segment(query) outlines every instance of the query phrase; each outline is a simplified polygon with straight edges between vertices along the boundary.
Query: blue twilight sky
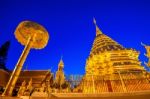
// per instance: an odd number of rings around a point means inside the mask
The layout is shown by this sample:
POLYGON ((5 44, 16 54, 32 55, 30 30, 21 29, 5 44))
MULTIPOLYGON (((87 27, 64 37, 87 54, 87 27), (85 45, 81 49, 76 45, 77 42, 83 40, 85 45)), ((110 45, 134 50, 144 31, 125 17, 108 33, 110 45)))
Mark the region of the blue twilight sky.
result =
POLYGON ((47 45, 44 49, 40 50, 36 50, 32 49, 30 52, 24 65, 24 70, 27 65, 29 69, 44 70, 48 69, 52 69, 53 72, 56 72, 57 66, 62 54, 65 65, 64 72, 65 70, 66 75, 71 74, 84 74, 85 64, 86 59, 89 55, 92 44, 95 37, 95 28, 93 22, 93 17, 95 17, 98 25, 101 29, 103 33, 109 36, 121 44, 125 47, 129 48, 133 48, 141 52, 140 59, 142 62, 148 60, 143 54, 145 53, 145 49, 139 44, 142 42, 150 45, 150 0, 0 0, 0 47, 6 40, 11 40, 11 44, 10 49, 8 54, 7 67, 12 70, 14 67, 24 47, 16 41, 14 34, 15 29, 19 23, 24 20, 31 20, 37 22, 41 24, 48 30, 50 37, 49 41, 47 45))

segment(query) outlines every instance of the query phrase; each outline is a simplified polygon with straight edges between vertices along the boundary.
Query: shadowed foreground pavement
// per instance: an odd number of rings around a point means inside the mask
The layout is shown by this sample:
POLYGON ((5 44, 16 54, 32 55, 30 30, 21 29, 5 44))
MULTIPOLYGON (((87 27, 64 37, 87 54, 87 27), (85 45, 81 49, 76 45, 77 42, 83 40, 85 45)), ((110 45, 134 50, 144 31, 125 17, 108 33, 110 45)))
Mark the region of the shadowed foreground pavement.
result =
MULTIPOLYGON (((137 92, 135 93, 107 93, 95 94, 91 94, 75 93, 56 93, 50 94, 49 99, 58 99, 56 98, 63 99, 84 99, 82 98, 87 99, 94 99, 92 98, 97 99, 150 99, 150 92, 137 92)), ((44 99, 48 99, 48 97, 39 97, 41 96, 37 97, 33 97, 31 96, 30 98, 28 97, 24 97, 23 99, 44 99)), ((12 97, 0 97, 0 99, 22 99, 22 98, 12 97)))

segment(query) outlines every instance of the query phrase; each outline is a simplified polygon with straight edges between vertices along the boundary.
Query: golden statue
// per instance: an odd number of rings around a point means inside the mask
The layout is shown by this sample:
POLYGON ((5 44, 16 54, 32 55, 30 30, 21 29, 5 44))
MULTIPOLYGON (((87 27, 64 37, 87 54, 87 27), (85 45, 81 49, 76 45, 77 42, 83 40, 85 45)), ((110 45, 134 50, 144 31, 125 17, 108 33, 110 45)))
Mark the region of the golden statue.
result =
POLYGON ((31 48, 40 49, 44 48, 47 44, 49 37, 49 35, 46 29, 42 26, 34 22, 30 21, 24 21, 20 23, 16 29, 15 34, 16 39, 23 45, 25 45, 25 47, 15 67, 15 68, 12 73, 8 83, 7 82, 6 88, 2 95, 3 96, 11 96, 12 94, 12 92, 14 88, 19 76, 24 63, 31 48))
POLYGON ((26 83, 25 79, 22 83, 22 84, 19 89, 17 96, 20 97, 18 96, 23 96, 26 89, 26 83))
POLYGON ((42 85, 40 89, 40 92, 45 92, 46 87, 45 83, 42 83, 42 85))
POLYGON ((52 91, 50 84, 48 82, 48 86, 47 91, 49 93, 53 92, 52 91))
POLYGON ((30 95, 30 94, 33 89, 32 82, 32 77, 28 83, 25 93, 25 95, 28 95, 26 96, 30 95))

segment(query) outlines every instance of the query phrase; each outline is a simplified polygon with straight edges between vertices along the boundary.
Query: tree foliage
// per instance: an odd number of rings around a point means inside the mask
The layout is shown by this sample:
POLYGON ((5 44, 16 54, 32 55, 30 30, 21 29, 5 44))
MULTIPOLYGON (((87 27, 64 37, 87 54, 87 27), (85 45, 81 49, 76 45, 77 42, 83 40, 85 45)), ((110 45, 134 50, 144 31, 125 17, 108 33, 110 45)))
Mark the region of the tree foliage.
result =
POLYGON ((6 63, 8 52, 10 45, 10 41, 6 41, 0 48, 0 69, 2 69, 7 70, 6 65, 6 63))

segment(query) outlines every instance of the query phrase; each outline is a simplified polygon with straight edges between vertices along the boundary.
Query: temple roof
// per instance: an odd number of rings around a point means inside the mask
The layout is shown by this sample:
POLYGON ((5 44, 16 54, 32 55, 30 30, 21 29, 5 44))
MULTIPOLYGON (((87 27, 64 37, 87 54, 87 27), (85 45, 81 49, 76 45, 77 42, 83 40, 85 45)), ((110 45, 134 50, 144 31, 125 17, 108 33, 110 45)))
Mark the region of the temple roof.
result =
POLYGON ((45 79, 49 78, 51 74, 50 70, 23 70, 25 71, 21 71, 19 78, 17 81, 17 86, 20 86, 23 81, 27 81, 26 82, 30 81, 30 79, 32 79, 34 86, 36 83, 36 87, 38 85, 39 86, 45 79))
POLYGON ((96 28, 96 37, 93 44, 90 55, 96 54, 97 53, 106 51, 119 50, 124 50, 125 48, 117 42, 115 41, 111 38, 104 34, 103 33, 99 28, 96 23, 96 20, 95 19, 93 20, 96 28))

